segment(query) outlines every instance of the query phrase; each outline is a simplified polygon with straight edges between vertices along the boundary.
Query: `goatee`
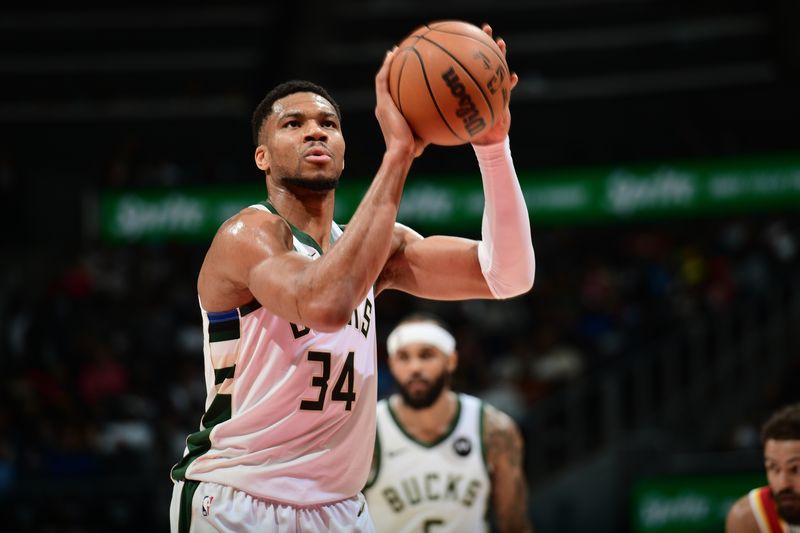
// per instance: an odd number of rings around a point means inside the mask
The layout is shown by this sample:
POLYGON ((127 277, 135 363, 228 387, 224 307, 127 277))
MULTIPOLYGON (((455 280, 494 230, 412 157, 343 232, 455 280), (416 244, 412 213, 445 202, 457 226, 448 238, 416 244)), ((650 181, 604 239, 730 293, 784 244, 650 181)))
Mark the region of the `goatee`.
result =
POLYGON ((408 390, 402 384, 398 383, 399 392, 405 404, 411 408, 417 410, 428 408, 435 403, 441 394, 444 388, 450 381, 450 374, 446 372, 441 375, 433 382, 428 390, 421 395, 415 396, 410 394, 408 390))
POLYGON ((339 182, 339 178, 332 178, 312 179, 296 177, 282 177, 281 182, 286 186, 305 189, 310 191, 323 192, 334 190, 338 187, 339 182))
POLYGON ((788 489, 777 493, 773 493, 773 498, 776 504, 778 515, 788 523, 794 525, 800 524, 800 496, 790 489, 788 489))

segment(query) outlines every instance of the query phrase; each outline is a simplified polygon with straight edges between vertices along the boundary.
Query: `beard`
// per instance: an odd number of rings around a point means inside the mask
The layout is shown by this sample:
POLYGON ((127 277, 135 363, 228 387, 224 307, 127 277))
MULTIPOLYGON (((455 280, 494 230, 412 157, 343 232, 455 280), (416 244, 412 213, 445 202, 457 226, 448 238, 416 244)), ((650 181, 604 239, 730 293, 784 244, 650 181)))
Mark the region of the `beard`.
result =
POLYGON ((422 380, 429 384, 428 388, 418 393, 411 393, 407 387, 402 384, 398 383, 399 392, 406 405, 413 409, 418 410, 427 408, 434 404, 441 394, 445 386, 450 384, 450 373, 444 372, 431 383, 418 376, 414 376, 408 381, 422 380))
POLYGON ((281 183, 288 187, 304 189, 308 191, 323 192, 334 190, 338 187, 339 181, 339 177, 330 178, 312 179, 293 176, 287 176, 280 179, 281 183))
POLYGON ((779 516, 784 519, 787 523, 794 525, 800 525, 800 496, 791 489, 787 489, 773 494, 773 498, 775 502, 779 516))

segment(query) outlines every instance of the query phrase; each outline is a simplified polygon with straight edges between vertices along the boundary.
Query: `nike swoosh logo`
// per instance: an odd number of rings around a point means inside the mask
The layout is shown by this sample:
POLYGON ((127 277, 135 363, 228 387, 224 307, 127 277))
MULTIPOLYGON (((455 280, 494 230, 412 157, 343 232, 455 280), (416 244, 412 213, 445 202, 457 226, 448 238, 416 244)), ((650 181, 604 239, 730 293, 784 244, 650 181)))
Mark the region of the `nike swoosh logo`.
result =
POLYGON ((392 450, 387 452, 387 457, 391 458, 403 453, 407 451, 407 449, 406 448, 402 448, 400 449, 392 450))

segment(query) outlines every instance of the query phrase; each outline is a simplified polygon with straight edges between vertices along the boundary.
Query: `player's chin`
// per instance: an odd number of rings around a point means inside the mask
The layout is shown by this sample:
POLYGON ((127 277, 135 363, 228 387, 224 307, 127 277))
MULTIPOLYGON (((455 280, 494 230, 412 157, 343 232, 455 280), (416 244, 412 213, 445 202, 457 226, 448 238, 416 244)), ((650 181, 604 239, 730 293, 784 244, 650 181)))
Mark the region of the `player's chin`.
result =
POLYGON ((280 180, 284 185, 304 189, 310 191, 317 191, 322 192, 334 190, 338 187, 339 179, 337 175, 332 175, 328 173, 318 175, 312 175, 304 174, 300 176, 285 177, 280 180))
POLYGON ((776 504, 779 514, 783 519, 792 524, 800 524, 800 497, 794 496, 788 496, 780 497, 780 496, 776 498, 776 504))

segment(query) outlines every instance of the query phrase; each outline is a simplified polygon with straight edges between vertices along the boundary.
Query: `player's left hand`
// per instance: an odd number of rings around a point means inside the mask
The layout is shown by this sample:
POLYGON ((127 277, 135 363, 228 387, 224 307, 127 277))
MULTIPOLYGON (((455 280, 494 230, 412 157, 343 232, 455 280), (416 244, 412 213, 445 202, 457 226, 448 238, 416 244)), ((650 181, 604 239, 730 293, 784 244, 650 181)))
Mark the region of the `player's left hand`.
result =
MULTIPOLYGON (((511 122, 511 116, 508 103, 503 110, 500 117, 496 120, 494 126, 486 133, 471 141, 472 145, 484 145, 495 144, 503 141, 508 134, 511 122)), ((519 79, 517 74, 511 70, 510 75, 510 93, 517 84, 519 79)), ((505 42, 502 38, 494 39, 504 56, 506 56, 507 46, 505 42)), ((483 24, 482 29, 488 36, 492 37, 492 27, 488 24, 483 24)))

